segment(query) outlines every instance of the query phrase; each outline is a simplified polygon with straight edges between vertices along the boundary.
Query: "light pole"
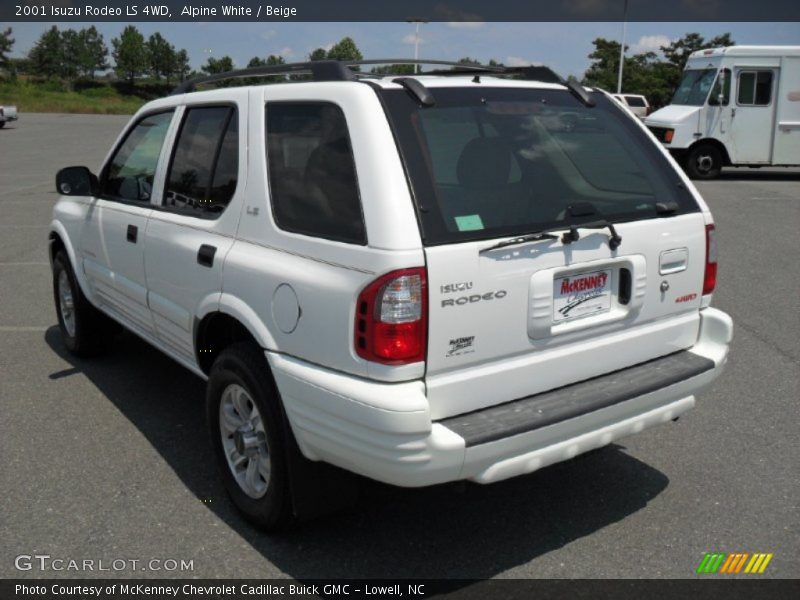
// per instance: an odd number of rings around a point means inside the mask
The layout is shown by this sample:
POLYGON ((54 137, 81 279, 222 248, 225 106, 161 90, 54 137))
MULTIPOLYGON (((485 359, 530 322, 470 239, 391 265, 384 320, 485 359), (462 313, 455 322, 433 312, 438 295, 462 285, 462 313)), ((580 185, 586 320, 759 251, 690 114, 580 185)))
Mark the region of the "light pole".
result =
MULTIPOLYGON (((418 59, 418 50, 420 38, 419 33, 420 24, 429 22, 428 20, 420 17, 415 17, 413 18, 407 19, 407 23, 415 23, 414 53, 414 60, 417 61, 418 59)), ((415 62, 414 69, 415 73, 419 72, 419 64, 415 62)))
POLYGON ((620 59, 618 73, 618 77, 617 94, 620 94, 622 90, 622 83, 624 59, 625 49, 626 27, 628 0, 624 0, 623 22, 622 35, 622 40, 620 52, 620 59))

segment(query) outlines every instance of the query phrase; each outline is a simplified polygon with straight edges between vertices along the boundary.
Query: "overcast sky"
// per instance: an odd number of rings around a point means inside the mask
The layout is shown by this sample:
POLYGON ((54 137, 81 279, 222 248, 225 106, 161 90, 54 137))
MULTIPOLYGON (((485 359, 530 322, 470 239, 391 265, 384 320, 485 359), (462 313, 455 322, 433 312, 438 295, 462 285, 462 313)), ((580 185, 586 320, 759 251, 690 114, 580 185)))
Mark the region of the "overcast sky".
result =
MULTIPOLYGON (((244 67, 251 57, 279 54, 289 62, 305 60, 313 48, 327 47, 345 36, 352 36, 365 58, 412 57, 414 50, 414 25, 405 23, 325 23, 278 22, 274 23, 141 23, 136 25, 146 36, 158 30, 178 48, 187 48, 192 65, 196 69, 210 56, 230 55, 238 67, 244 67)), ((590 63, 587 56, 593 49, 591 42, 596 36, 620 40, 622 23, 437 23, 421 24, 420 33, 420 57, 454 60, 466 56, 486 61, 492 58, 510 65, 534 62, 548 65, 563 76, 572 75, 581 76, 590 63)), ((628 23, 626 41, 632 53, 655 50, 688 32, 698 32, 708 38, 729 31, 738 44, 759 44, 800 45, 800 26, 796 23, 704 23, 628 23)), ((13 23, 15 43, 12 56, 24 56, 44 30, 54 23, 13 23)), ((119 35, 127 23, 96 23, 110 48, 110 39, 119 35)), ((79 29, 90 24, 72 23, 59 26, 79 29)))

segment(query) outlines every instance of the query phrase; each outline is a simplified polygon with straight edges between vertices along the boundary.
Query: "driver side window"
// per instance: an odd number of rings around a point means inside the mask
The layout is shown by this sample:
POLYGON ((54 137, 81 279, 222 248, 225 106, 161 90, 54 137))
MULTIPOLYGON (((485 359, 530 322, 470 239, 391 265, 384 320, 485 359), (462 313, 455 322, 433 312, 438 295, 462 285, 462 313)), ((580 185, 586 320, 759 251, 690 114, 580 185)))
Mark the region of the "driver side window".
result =
POLYGON ((146 203, 150 201, 154 177, 162 147, 174 112, 169 111, 146 116, 134 126, 117 150, 106 169, 101 189, 103 196, 126 201, 146 203))

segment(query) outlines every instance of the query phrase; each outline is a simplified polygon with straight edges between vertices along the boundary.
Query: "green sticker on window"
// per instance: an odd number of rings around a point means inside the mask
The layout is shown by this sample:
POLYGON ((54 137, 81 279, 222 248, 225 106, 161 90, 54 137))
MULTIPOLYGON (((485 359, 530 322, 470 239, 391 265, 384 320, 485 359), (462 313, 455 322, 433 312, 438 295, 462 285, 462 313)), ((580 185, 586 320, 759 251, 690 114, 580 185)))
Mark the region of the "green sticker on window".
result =
POLYGON ((474 215, 456 216, 455 220, 459 231, 472 231, 485 229, 480 216, 476 214, 474 215))

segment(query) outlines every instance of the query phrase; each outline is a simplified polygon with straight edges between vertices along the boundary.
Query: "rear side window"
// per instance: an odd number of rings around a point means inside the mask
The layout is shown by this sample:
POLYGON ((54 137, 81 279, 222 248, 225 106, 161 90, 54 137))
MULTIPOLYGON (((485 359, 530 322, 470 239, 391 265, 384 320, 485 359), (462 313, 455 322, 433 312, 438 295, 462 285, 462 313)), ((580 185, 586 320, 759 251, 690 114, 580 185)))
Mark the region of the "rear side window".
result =
POLYGON ((338 106, 325 102, 271 102, 266 104, 267 153, 272 209, 277 226, 287 231, 349 243, 367 244, 353 154, 344 114, 338 106))
POLYGON ((197 107, 187 109, 175 147, 168 176, 163 206, 178 209, 199 216, 216 216, 225 210, 235 191, 238 171, 238 122, 236 110, 228 106, 215 107, 197 107))
POLYGON ((739 73, 738 90, 737 102, 741 105, 765 106, 770 104, 771 100, 772 80, 772 71, 743 71, 739 73))
POLYGON ((597 106, 585 107, 567 91, 481 87, 435 89, 436 105, 422 108, 407 93, 396 89, 381 92, 410 178, 425 245, 431 245, 528 233, 575 223, 569 207, 590 204, 594 211, 588 221, 604 217, 615 222, 657 218, 656 203, 676 203, 679 213, 699 210, 696 203, 682 186, 678 174, 646 135, 603 94, 592 93, 597 106))
POLYGON ((625 97, 628 105, 632 107, 646 107, 646 104, 643 98, 636 96, 631 96, 629 95, 625 97))
POLYGON ((134 202, 149 203, 155 174, 162 147, 174 112, 170 111, 146 116, 132 128, 106 167, 102 183, 102 195, 115 199, 134 202))

